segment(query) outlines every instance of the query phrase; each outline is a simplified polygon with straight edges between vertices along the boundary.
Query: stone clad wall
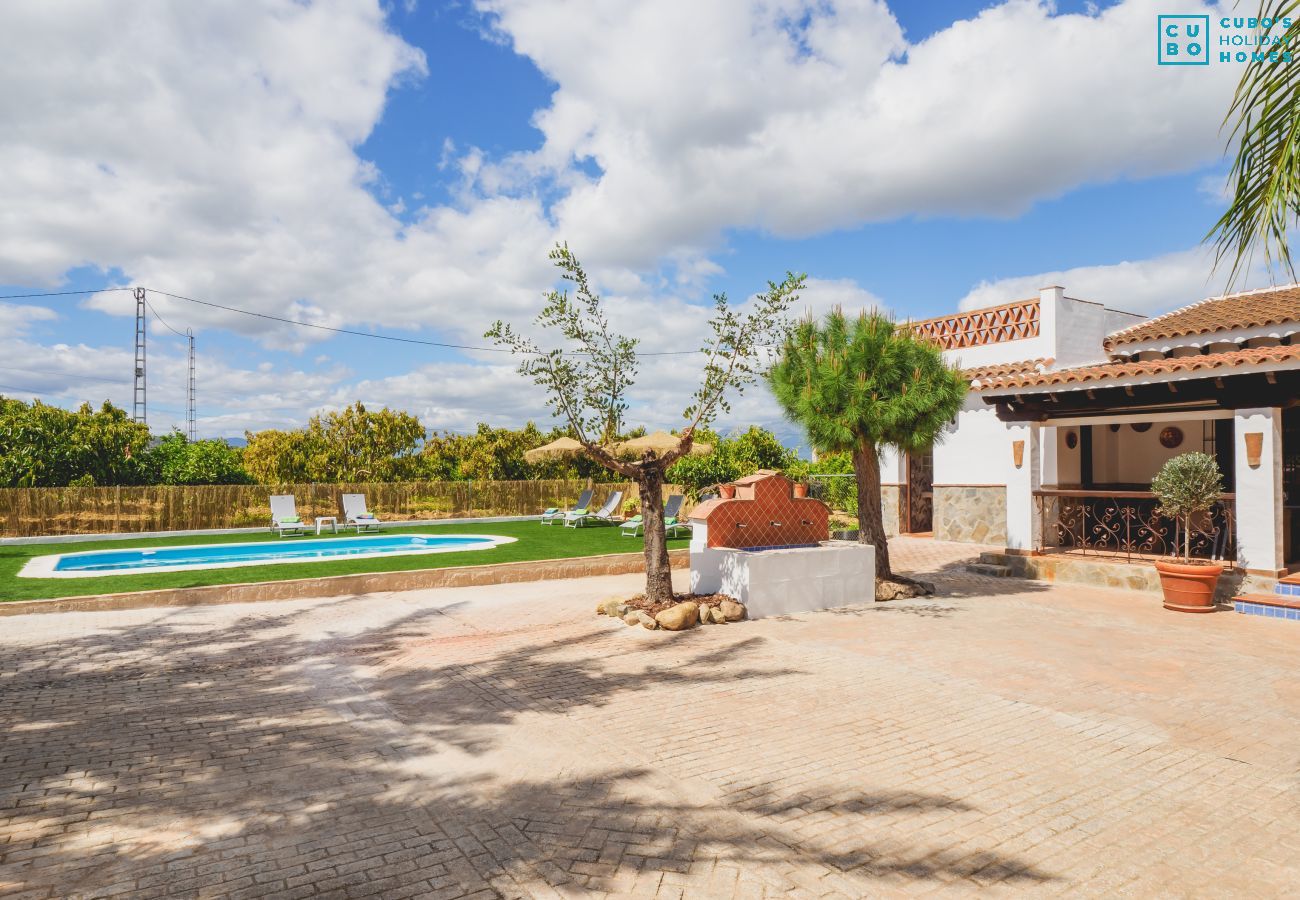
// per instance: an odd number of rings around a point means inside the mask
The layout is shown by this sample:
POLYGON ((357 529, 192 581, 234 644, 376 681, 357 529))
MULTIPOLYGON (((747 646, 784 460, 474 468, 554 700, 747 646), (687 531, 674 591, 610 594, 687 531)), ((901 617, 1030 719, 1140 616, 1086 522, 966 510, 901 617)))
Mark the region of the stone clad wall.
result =
POLYGON ((881 488, 882 498, 882 514, 884 531, 887 536, 894 536, 900 533, 901 487, 896 484, 883 484, 881 488))
POLYGON ((941 540, 1006 546, 1006 487, 1002 485, 934 485, 934 538, 941 540))

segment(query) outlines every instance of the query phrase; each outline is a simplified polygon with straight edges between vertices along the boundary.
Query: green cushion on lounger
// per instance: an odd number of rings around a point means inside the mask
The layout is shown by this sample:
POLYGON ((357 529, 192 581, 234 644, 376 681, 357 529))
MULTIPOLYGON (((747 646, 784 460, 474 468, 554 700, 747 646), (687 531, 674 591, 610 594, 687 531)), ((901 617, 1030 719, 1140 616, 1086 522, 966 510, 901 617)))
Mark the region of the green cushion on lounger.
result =
POLYGON ((297 524, 301 522, 300 516, 282 516, 277 521, 281 524, 297 524))

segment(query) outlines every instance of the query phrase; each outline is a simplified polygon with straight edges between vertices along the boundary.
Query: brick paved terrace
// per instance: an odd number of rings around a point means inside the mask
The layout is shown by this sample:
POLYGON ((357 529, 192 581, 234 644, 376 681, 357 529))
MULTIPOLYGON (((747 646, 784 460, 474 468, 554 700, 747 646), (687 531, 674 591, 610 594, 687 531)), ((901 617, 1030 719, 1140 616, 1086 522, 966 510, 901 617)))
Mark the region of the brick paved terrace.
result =
POLYGON ((1176 616, 1147 596, 968 575, 954 564, 972 555, 971 547, 898 538, 896 566, 939 583, 938 597, 706 628, 675 636, 635 629, 590 614, 598 598, 636 587, 636 576, 245 605, 14 617, 0 624, 0 895, 25 897, 162 896, 260 897, 837 897, 996 894, 1039 896, 1293 896, 1300 892, 1300 632, 1294 623, 1236 615, 1176 616))

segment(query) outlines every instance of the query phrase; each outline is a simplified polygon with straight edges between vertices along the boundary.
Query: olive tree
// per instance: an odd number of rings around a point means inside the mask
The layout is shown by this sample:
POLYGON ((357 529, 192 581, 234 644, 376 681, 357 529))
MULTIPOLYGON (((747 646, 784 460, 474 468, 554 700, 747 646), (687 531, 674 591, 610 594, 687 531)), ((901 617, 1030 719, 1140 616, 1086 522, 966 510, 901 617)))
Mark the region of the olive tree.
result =
POLYGON ((566 244, 558 244, 549 255, 564 281, 573 285, 573 295, 566 289, 550 291, 535 323, 545 333, 558 335, 568 346, 548 349, 499 320, 484 335, 522 358, 517 370, 544 390, 551 412, 566 424, 589 458, 637 483, 645 532, 646 596, 655 601, 672 598, 671 571, 667 552, 663 512, 665 473, 672 464, 690 453, 695 433, 729 410, 728 393, 740 393, 760 376, 762 349, 780 343, 788 326, 786 314, 804 283, 804 276, 788 273, 782 283, 770 282, 743 313, 730 305, 725 294, 716 295, 708 332, 700 352, 704 357, 699 386, 684 410, 677 446, 661 454, 647 449, 638 459, 620 455, 615 445, 640 363, 637 338, 614 333, 599 295, 593 291, 585 270, 566 244))

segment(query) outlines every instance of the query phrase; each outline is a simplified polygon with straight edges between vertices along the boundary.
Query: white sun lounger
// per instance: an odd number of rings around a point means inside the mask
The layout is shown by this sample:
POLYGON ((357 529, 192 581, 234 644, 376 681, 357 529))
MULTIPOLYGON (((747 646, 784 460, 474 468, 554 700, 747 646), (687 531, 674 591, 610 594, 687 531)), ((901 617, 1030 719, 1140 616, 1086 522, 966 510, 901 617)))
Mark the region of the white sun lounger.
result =
POLYGON ((296 512, 296 498, 292 495, 271 495, 270 500, 271 516, 272 520, 270 530, 278 532, 282 538, 287 532, 300 534, 305 532, 306 526, 296 512))
POLYGON ((550 525, 558 520, 562 521, 570 512, 575 514, 586 511, 594 492, 590 489, 585 489, 580 495, 574 506, 568 510, 557 508, 548 508, 542 513, 540 521, 542 525, 550 525))
POLYGON ((362 531, 371 529, 378 530, 382 523, 376 516, 368 511, 365 496, 361 494, 342 494, 342 505, 345 518, 345 526, 355 527, 358 533, 362 531))
MULTIPOLYGON (((678 522, 678 516, 684 501, 684 495, 674 494, 669 497, 665 504, 663 512, 666 536, 673 537, 677 530, 684 528, 689 530, 689 525, 678 522)), ((644 534, 644 518, 639 514, 621 524, 621 535, 634 537, 644 534)))
POLYGON ((586 512, 566 514, 564 522, 566 527, 578 528, 590 523, 598 522, 612 525, 614 516, 621 504, 623 496, 623 491, 615 491, 607 499, 600 509, 594 513, 586 512))

